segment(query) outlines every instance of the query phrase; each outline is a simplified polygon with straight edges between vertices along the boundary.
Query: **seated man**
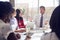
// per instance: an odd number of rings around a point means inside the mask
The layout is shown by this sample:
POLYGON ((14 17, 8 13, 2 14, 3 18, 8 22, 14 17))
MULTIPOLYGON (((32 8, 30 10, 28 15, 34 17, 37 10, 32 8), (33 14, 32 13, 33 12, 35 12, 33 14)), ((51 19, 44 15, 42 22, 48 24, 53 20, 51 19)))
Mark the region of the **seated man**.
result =
POLYGON ((46 26, 48 22, 47 17, 47 15, 45 13, 45 8, 46 7, 42 6, 40 8, 40 13, 36 16, 34 20, 36 27, 36 28, 40 28, 45 27, 45 24, 46 26))

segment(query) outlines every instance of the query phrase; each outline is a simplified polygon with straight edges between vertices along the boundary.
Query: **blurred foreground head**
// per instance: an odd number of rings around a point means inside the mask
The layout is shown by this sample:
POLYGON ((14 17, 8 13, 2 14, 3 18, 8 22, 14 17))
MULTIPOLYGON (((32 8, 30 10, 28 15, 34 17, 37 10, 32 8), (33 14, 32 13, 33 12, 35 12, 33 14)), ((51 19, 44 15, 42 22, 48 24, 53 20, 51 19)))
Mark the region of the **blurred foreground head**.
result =
POLYGON ((17 38, 14 32, 12 32, 8 35, 7 40, 17 40, 17 38))
POLYGON ((10 16, 9 16, 12 12, 12 8, 13 10, 11 3, 7 2, 4 2, 0 1, 0 19, 4 21, 5 23, 9 22, 10 16))
POLYGON ((56 7, 52 14, 50 21, 50 26, 52 30, 53 33, 54 31, 59 38, 60 38, 60 6, 59 6, 57 7, 56 7))

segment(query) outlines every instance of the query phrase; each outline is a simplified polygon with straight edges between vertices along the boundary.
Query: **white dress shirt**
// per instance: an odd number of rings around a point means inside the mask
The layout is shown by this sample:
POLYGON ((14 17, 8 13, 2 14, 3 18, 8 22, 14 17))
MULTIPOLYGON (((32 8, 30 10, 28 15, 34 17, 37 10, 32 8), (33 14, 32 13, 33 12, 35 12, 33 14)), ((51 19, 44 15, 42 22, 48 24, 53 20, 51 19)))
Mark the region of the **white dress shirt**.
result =
POLYGON ((18 26, 17 19, 14 17, 15 18, 11 18, 10 21, 10 25, 13 31, 15 31, 18 26))
MULTIPOLYGON (((41 27, 40 26, 40 24, 41 14, 39 14, 35 16, 33 21, 34 21, 37 28, 41 27)), ((45 25, 46 20, 47 22, 47 15, 45 14, 43 14, 43 28, 45 25)))

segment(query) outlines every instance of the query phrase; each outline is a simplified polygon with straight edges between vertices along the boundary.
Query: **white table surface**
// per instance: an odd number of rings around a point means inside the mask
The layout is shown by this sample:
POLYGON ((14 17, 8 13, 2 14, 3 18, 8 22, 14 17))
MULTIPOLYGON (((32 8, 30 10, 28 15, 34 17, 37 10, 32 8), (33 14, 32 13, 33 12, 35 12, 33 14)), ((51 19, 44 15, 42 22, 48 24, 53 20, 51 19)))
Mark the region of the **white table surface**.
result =
MULTIPOLYGON (((41 35, 42 37, 44 33, 43 30, 34 30, 30 32, 34 34, 31 36, 31 40, 41 40, 41 35)), ((23 32, 25 33, 20 33, 21 37, 22 38, 18 40, 25 40, 26 36, 27 35, 23 35, 27 32, 23 32)), ((50 32, 52 30, 46 30, 46 32, 50 32)))
POLYGON ((42 35, 45 33, 35 33, 30 37, 32 37, 31 40, 40 40, 42 35))

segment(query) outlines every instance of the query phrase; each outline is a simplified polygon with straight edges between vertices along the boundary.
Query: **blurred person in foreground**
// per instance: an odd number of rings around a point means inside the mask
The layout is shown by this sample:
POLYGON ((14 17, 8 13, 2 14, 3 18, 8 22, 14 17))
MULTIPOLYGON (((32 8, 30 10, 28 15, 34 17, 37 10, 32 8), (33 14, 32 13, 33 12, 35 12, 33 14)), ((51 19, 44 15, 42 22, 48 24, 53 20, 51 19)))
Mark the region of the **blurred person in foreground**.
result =
POLYGON ((0 1, 0 40, 6 40, 7 36, 8 36, 7 33, 11 31, 12 31, 10 25, 10 16, 12 12, 12 8, 13 10, 11 3, 7 2, 4 2, 0 1))
POLYGON ((52 14, 51 18, 50 19, 50 28, 52 29, 51 33, 49 33, 45 35, 42 36, 41 40, 60 40, 60 6, 56 7, 52 14))
POLYGON ((8 35, 7 40, 18 40, 14 32, 12 32, 8 35))
POLYGON ((20 34, 17 33, 17 34, 13 32, 10 32, 7 38, 7 40, 20 40, 21 37, 20 34))

